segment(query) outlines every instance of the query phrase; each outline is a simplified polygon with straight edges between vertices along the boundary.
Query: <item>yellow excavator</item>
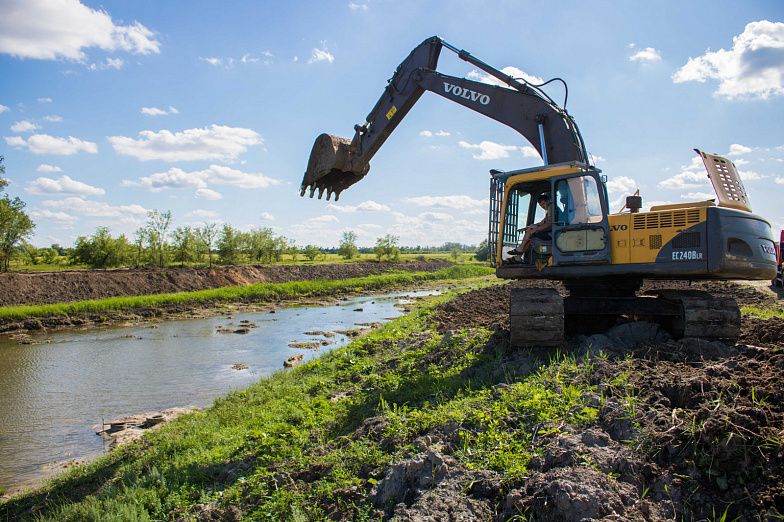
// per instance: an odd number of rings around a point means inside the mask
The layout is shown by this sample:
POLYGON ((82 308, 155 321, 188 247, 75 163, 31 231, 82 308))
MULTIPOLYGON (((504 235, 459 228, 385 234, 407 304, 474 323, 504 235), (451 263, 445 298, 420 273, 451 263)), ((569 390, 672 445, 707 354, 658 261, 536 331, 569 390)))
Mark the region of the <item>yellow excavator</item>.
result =
POLYGON ((652 294, 638 295, 644 279, 677 280, 771 280, 777 272, 776 252, 769 222, 752 213, 747 194, 734 164, 725 158, 697 150, 715 190, 718 200, 655 206, 643 213, 641 196, 628 196, 623 211, 611 214, 605 176, 591 162, 579 130, 572 116, 542 89, 548 82, 561 81, 560 77, 538 85, 510 76, 435 36, 419 44, 398 67, 363 124, 354 126, 353 140, 322 133, 315 141, 301 187, 301 195, 335 197, 368 174, 372 157, 425 91, 430 91, 515 129, 537 150, 543 161, 543 166, 512 171, 490 171, 489 246, 497 277, 508 279, 546 279, 562 281, 569 294, 564 298, 553 288, 516 288, 511 291, 510 313, 511 343, 520 346, 555 346, 563 342, 568 324, 602 324, 622 316, 656 320, 676 338, 689 337, 735 341, 740 335, 740 312, 736 301, 695 290, 659 290, 652 294), (441 51, 445 48, 498 81, 491 83, 446 75, 435 71, 441 51), (516 251, 525 227, 541 220, 542 211, 536 201, 543 197, 549 204, 547 234, 536 234, 522 254, 516 251))

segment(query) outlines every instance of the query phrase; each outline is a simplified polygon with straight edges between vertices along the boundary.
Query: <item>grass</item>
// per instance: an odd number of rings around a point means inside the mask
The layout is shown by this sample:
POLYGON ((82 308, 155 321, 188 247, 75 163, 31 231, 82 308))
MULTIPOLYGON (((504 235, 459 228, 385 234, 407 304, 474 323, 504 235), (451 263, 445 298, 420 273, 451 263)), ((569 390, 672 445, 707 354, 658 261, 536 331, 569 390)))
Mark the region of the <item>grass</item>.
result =
POLYGON ((6 306, 0 308, 0 320, 19 320, 31 318, 97 313, 137 309, 148 309, 177 304, 198 303, 221 301, 265 301, 296 297, 329 295, 336 293, 378 289, 395 286, 401 286, 430 281, 461 279, 486 276, 494 273, 494 269, 486 266, 470 265, 457 265, 432 272, 394 272, 357 278, 329 280, 294 281, 283 283, 261 283, 249 285, 227 287, 197 291, 147 295, 141 296, 127 296, 53 304, 6 306))
POLYGON ((26 518, 48 520, 146 520, 188 518, 207 512, 219 519, 238 508, 250 520, 321 520, 333 511, 353 520, 376 519, 366 493, 381 480, 390 464, 418 453, 416 439, 445 426, 455 426, 459 448, 454 456, 467 468, 495 469, 508 481, 521 480, 537 451, 532 441, 564 424, 586 424, 596 418, 597 411, 585 403, 584 397, 596 391, 587 384, 590 363, 567 356, 537 363, 509 363, 510 348, 482 327, 441 335, 430 320, 435 305, 452 297, 442 296, 343 348, 337 349, 292 371, 280 371, 246 389, 217 400, 210 409, 182 417, 152 433, 89 464, 75 467, 38 490, 0 504, 0 520, 26 518), (371 417, 378 421, 369 428, 365 421, 371 417))
POLYGON ((784 319, 784 308, 776 306, 770 307, 741 306, 741 313, 744 315, 755 317, 766 320, 775 318, 784 319))

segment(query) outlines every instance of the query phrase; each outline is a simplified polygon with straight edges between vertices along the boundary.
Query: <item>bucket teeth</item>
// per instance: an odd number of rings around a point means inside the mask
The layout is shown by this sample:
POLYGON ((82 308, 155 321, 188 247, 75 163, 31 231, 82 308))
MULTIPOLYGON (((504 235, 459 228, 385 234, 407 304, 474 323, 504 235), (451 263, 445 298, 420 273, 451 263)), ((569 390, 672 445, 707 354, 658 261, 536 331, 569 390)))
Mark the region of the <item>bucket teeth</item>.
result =
POLYGON ((362 179, 369 170, 369 164, 357 164, 358 158, 353 157, 350 151, 350 140, 326 134, 322 134, 315 140, 301 186, 301 197, 309 189, 311 198, 315 195, 315 190, 319 190, 319 199, 323 197, 323 193, 326 189, 328 201, 335 194, 335 201, 342 191, 362 179))

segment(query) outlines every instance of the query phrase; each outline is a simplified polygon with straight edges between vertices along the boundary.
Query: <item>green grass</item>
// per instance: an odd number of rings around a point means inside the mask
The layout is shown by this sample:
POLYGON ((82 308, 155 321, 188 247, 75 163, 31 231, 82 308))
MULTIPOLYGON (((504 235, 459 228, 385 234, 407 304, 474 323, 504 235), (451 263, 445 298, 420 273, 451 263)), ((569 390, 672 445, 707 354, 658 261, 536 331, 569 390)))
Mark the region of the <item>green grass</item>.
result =
POLYGON ((304 296, 320 296, 343 292, 380 289, 388 287, 408 285, 422 282, 479 277, 493 274, 495 270, 487 266, 467 265, 458 265, 432 272, 394 272, 358 278, 327 280, 295 281, 283 283, 262 283, 189 292, 117 297, 53 304, 8 306, 0 308, 0 320, 19 320, 36 317, 62 316, 126 310, 155 308, 175 304, 198 303, 221 301, 265 301, 304 296))
POLYGON ((548 361, 517 363, 509 355, 521 356, 482 327, 445 335, 438 333, 430 319, 435 305, 453 297, 444 295, 362 338, 291 371, 280 371, 248 388, 217 400, 210 409, 182 417, 135 443, 123 447, 87 465, 77 466, 38 490, 0 504, 0 519, 87 520, 155 520, 194 516, 208 504, 217 516, 238 508, 250 520, 322 520, 331 510, 353 520, 375 519, 366 492, 383 477, 388 465, 421 452, 415 446, 417 438, 445 426, 455 426, 459 449, 453 454, 465 467, 497 470, 506 483, 521 480, 537 450, 532 442, 566 424, 591 423, 598 413, 583 398, 596 391, 588 384, 591 362, 560 356, 548 361), (363 428, 364 420, 373 417, 379 419, 376 430, 363 428))
POLYGON ((741 314, 768 320, 774 318, 784 319, 784 308, 776 306, 763 308, 754 306, 741 306, 741 314))

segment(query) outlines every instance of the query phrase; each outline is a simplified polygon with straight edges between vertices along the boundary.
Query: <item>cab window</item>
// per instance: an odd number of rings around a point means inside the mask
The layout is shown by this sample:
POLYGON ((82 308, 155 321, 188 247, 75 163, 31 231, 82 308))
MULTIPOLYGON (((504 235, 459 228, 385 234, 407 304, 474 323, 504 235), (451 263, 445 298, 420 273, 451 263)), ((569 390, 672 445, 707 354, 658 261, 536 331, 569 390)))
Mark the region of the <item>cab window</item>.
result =
POLYGON ((555 217, 556 222, 562 225, 575 225, 589 223, 597 223, 602 221, 602 210, 598 187, 595 178, 591 176, 579 176, 558 181, 556 186, 555 217))

